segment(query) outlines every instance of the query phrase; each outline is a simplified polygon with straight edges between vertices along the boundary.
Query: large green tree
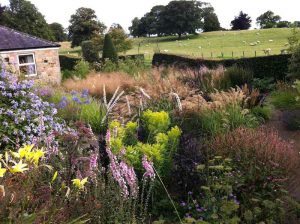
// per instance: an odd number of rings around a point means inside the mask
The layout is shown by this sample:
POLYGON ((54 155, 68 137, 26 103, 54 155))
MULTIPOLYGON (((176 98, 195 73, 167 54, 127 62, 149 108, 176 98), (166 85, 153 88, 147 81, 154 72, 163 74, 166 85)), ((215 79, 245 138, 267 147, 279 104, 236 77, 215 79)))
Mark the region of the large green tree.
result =
POLYGON ((77 9, 76 13, 72 15, 70 21, 70 25, 68 29, 69 31, 69 38, 71 39, 72 43, 72 47, 79 46, 84 41, 92 39, 94 35, 98 35, 103 33, 106 28, 104 24, 99 21, 93 9, 81 7, 82 8, 77 9))
POLYGON ((130 34, 134 37, 140 37, 144 35, 145 33, 141 30, 144 30, 140 28, 142 28, 141 24, 141 20, 137 17, 136 17, 132 20, 132 24, 129 28, 130 34))
POLYGON ((261 15, 256 19, 257 24, 263 29, 272 28, 277 26, 277 24, 281 19, 282 18, 278 15, 275 15, 274 12, 273 12, 269 10, 261 15))
POLYGON ((213 7, 208 7, 204 8, 203 16, 204 18, 203 30, 204 32, 217 31, 221 29, 220 24, 220 23, 216 14, 213 7))
POLYGON ((63 26, 59 23, 55 23, 57 22, 49 24, 49 26, 54 37, 54 41, 59 42, 66 41, 67 39, 67 35, 63 26))
POLYGON ((118 24, 114 24, 110 27, 109 32, 109 34, 111 38, 117 52, 125 52, 131 49, 132 47, 132 40, 130 40, 122 27, 118 24))
POLYGON ((195 33, 196 30, 203 27, 203 6, 206 5, 202 2, 193 0, 189 1, 179 0, 181 1, 171 1, 164 9, 160 17, 162 26, 162 30, 164 30, 165 34, 178 34, 179 38, 180 38, 182 34, 187 33, 195 33))
POLYGON ((238 16, 235 17, 234 20, 231 21, 231 24, 232 30, 248 30, 251 26, 251 22, 252 22, 251 18, 248 14, 244 13, 241 11, 238 16))
POLYGON ((24 0, 10 0, 8 6, 3 9, 3 6, 1 9, 1 15, 0 24, 26 33, 45 39, 53 40, 53 36, 49 26, 46 21, 44 17, 32 3, 28 1, 24 0))

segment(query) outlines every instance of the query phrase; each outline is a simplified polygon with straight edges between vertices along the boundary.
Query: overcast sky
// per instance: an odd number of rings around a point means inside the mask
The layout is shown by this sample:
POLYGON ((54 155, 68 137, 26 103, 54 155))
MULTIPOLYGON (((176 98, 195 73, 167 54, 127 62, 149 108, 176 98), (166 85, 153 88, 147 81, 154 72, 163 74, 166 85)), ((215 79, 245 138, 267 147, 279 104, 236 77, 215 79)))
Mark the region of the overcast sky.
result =
MULTIPOLYGON (((126 29, 130 26, 131 20, 135 17, 141 17, 155 5, 161 4, 165 5, 171 0, 29 0, 37 6, 40 11, 45 17, 48 23, 57 22, 61 23, 64 27, 68 27, 70 16, 80 7, 89 7, 95 10, 98 18, 108 26, 109 26, 113 23, 119 23, 126 29)), ((220 21, 222 27, 229 28, 230 26, 230 22, 241 10, 247 13, 252 17, 253 23, 253 28, 255 25, 255 20, 259 15, 268 10, 271 10, 282 17, 283 20, 293 21, 297 20, 300 21, 300 15, 299 11, 300 5, 300 0, 206 0, 210 2, 215 9, 220 21)), ((0 0, 0 3, 5 5, 8 4, 9 0, 0 0)))

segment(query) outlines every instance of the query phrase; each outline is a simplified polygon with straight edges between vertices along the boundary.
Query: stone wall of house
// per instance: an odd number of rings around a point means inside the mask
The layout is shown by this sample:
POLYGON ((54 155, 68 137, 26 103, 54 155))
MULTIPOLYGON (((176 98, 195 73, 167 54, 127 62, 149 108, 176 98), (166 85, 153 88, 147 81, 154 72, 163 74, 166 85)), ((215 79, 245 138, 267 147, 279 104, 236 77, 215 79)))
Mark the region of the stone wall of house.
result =
POLYGON ((37 76, 33 76, 29 78, 35 79, 39 80, 38 81, 56 84, 60 84, 61 80, 61 74, 59 58, 58 49, 38 49, 36 50, 32 50, 8 52, 0 53, 0 57, 1 57, 4 63, 10 65, 17 72, 15 73, 19 73, 18 62, 18 56, 21 54, 29 54, 33 53, 35 57, 37 76))

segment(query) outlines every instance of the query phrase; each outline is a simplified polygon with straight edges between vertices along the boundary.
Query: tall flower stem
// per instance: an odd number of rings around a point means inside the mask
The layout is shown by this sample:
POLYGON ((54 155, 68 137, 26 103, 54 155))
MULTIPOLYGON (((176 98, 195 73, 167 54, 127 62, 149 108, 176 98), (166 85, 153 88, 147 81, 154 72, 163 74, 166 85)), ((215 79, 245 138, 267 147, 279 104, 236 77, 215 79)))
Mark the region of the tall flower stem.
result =
POLYGON ((154 167, 153 165, 153 168, 155 172, 159 179, 159 180, 168 196, 169 200, 170 200, 173 207, 179 220, 181 224, 183 224, 182 220, 181 219, 178 211, 173 200, 172 199, 167 189, 160 176, 154 167))

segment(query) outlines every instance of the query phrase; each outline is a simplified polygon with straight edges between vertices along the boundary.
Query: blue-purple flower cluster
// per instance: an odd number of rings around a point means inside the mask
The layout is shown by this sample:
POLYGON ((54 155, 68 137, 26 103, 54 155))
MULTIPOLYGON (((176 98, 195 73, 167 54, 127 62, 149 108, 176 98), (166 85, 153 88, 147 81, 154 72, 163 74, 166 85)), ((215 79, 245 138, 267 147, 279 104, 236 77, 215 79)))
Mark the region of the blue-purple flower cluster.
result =
POLYGON ((91 102, 89 95, 89 94, 88 90, 84 90, 80 93, 81 92, 72 91, 70 92, 71 96, 71 98, 70 100, 67 96, 63 96, 58 104, 56 105, 58 109, 62 109, 66 107, 70 104, 74 104, 73 103, 80 105, 85 104, 90 104, 91 102))
POLYGON ((48 136, 55 132, 62 132, 64 128, 64 124, 54 117, 57 112, 54 106, 47 102, 45 102, 38 96, 34 93, 33 88, 34 82, 30 80, 19 81, 16 76, 2 69, 0 73, 0 141, 4 141, 7 145, 12 143, 19 145, 26 143, 27 144, 33 143, 39 141, 46 141, 47 136, 48 136))

